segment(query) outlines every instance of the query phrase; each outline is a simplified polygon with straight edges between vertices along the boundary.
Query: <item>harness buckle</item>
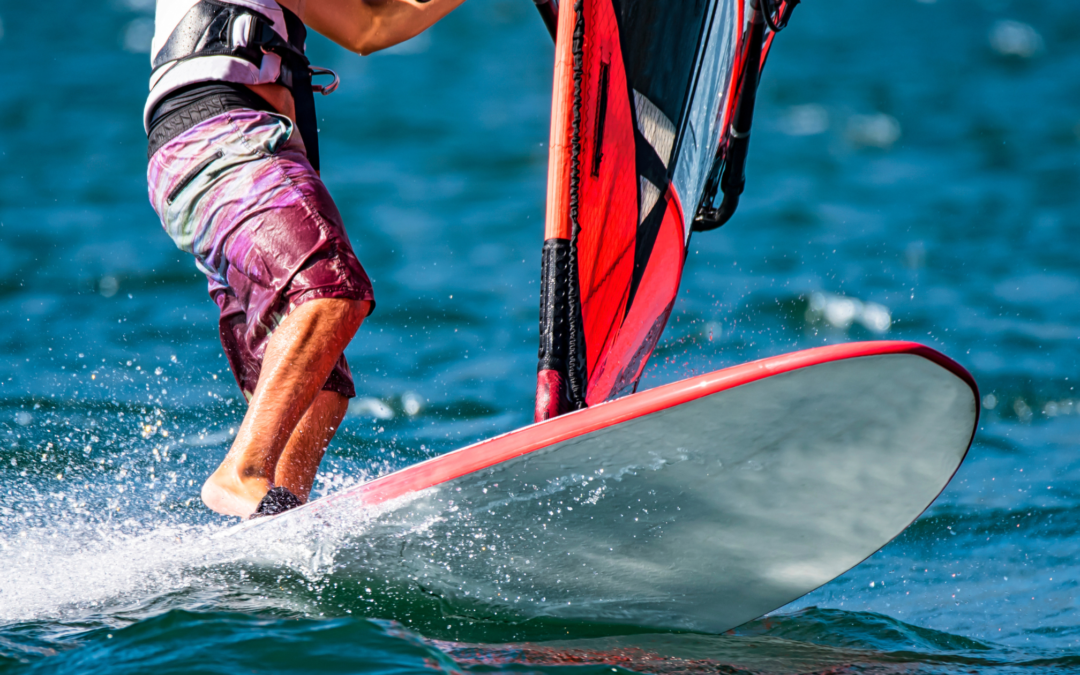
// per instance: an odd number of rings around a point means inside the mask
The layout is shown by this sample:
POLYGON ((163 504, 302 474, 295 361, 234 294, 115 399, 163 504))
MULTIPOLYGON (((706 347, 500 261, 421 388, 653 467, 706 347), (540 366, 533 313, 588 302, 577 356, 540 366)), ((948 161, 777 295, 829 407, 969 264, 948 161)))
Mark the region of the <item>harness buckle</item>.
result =
POLYGON ((324 75, 329 75, 333 77, 333 81, 327 85, 318 85, 313 83, 311 86, 313 92, 318 92, 325 96, 334 92, 338 87, 340 83, 340 78, 333 70, 326 68, 310 66, 309 71, 312 77, 324 75))

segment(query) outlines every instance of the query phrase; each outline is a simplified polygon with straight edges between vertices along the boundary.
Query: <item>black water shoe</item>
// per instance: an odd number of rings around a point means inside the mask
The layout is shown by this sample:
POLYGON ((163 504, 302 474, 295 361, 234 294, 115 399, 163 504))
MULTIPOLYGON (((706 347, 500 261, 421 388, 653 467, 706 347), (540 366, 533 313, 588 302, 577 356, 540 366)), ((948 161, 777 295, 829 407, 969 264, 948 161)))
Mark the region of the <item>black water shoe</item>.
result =
POLYGON ((304 503, 287 489, 283 487, 275 487, 270 489, 261 501, 257 509, 248 519, 253 519, 266 516, 271 516, 276 515, 300 506, 304 503))

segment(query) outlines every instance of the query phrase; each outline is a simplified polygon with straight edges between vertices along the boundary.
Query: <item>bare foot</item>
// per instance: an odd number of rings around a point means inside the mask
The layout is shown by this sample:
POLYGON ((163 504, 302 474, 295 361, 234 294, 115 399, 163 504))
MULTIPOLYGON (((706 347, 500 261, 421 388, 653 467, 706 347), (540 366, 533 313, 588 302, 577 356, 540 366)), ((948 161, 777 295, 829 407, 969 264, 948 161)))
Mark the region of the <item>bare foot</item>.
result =
POLYGON ((205 482, 201 491, 201 499, 207 507, 220 514, 247 518, 256 511, 260 502, 272 486, 269 480, 255 476, 243 478, 234 470, 222 464, 205 482))

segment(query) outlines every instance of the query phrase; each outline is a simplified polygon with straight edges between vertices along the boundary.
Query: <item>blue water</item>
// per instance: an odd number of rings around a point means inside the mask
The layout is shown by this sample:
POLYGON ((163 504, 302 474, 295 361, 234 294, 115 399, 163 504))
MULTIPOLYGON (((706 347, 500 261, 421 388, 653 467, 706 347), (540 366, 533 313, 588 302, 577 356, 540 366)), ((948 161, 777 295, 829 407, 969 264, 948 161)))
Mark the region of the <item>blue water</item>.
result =
MULTIPOLYGON (((937 503, 903 535, 856 569, 781 611, 724 635, 597 635, 585 628, 527 644, 500 626, 443 627, 452 606, 363 602, 365 581, 285 563, 261 563, 259 551, 217 551, 204 535, 227 524, 199 504, 198 486, 224 452, 244 410, 217 341, 215 310, 193 265, 171 246, 147 203, 141 110, 148 71, 150 0, 3 2, 0 16, 0 336, 0 670, 7 672, 432 672, 1011 673, 1080 670, 1080 452, 1080 249, 1080 6, 1072 0, 807 0, 776 44, 763 84, 743 206, 722 231, 694 237, 679 302, 642 385, 646 387, 752 359, 827 343, 884 337, 919 340, 970 367, 982 387, 985 414, 970 457, 937 503)), ((528 0, 472 0, 425 36, 389 52, 361 59, 313 38, 313 60, 342 74, 341 91, 321 101, 325 177, 375 285, 380 306, 347 351, 361 392, 323 467, 319 495, 525 424, 531 416, 553 47, 528 0)))

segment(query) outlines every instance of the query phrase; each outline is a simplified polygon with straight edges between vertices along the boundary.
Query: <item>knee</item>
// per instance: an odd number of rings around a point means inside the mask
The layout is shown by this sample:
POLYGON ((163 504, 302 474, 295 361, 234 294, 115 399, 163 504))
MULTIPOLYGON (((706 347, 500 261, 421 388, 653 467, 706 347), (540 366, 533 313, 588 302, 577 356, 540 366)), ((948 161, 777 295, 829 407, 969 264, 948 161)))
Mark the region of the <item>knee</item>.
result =
POLYGON ((372 310, 373 302, 366 300, 348 300, 349 306, 345 320, 350 328, 355 332, 372 310))
POLYGON ((339 298, 321 298, 305 302, 290 313, 285 322, 303 332, 313 331, 318 334, 325 331, 346 336, 346 341, 350 339, 370 312, 372 303, 370 301, 339 298))
POLYGON ((372 307, 372 302, 364 300, 334 299, 329 307, 332 320, 336 325, 339 332, 347 334, 350 339, 357 331, 365 318, 370 314, 372 307))

